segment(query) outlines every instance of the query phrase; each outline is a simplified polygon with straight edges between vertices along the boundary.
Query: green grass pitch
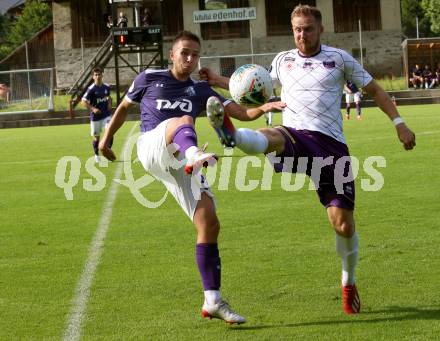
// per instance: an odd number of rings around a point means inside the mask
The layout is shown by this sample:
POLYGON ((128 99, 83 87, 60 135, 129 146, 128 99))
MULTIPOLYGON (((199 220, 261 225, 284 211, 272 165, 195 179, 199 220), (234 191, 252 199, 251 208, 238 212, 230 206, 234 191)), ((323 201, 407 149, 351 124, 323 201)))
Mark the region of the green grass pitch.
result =
MULTIPOLYGON (((228 187, 224 181, 219 189, 218 175, 212 185, 222 226, 219 245, 222 259, 222 293, 234 308, 249 320, 242 326, 229 327, 219 320, 203 320, 200 315, 203 295, 195 260, 195 230, 171 196, 159 209, 148 209, 138 203, 127 187, 119 186, 101 256, 86 303, 86 311, 80 332, 81 340, 436 340, 440 334, 440 253, 440 201, 440 105, 400 106, 400 112, 417 135, 417 148, 411 152, 403 151, 392 124, 377 108, 363 109, 364 121, 344 121, 345 131, 351 154, 362 162, 370 155, 384 156, 387 168, 378 168, 384 178, 384 187, 378 192, 367 192, 361 189, 360 180, 370 178, 362 168, 356 181, 357 191, 355 216, 360 240, 360 259, 356 276, 364 310, 359 316, 346 316, 342 313, 339 283, 341 266, 334 245, 334 235, 315 193, 306 188, 289 193, 281 188, 279 174, 273 176, 271 190, 257 189, 245 192, 236 189, 236 170, 242 154, 235 150, 228 187)), ((83 181, 94 178, 86 172, 85 164, 92 151, 88 125, 0 130, 0 340, 60 340, 64 335, 76 288, 84 268, 118 162, 99 169, 105 175, 106 183, 102 191, 88 191, 83 188, 83 181), (77 157, 81 165, 78 183, 72 190, 74 200, 66 200, 63 190, 55 184, 57 160, 65 156, 77 157)), ((209 141, 209 149, 222 155, 223 151, 205 118, 200 118, 197 125, 200 144, 209 141)), ((140 192, 151 201, 158 201, 164 194, 164 187, 155 181, 140 192)), ((127 122, 116 137, 115 151, 119 155, 125 139, 135 122, 127 122)), ((249 167, 245 181, 262 179, 263 167, 249 167)), ((144 174, 139 163, 133 163, 134 176, 137 180, 144 174)), ((237 123, 238 126, 263 127, 264 119, 249 123, 237 123)), ((227 159, 221 157, 219 167, 227 159)))

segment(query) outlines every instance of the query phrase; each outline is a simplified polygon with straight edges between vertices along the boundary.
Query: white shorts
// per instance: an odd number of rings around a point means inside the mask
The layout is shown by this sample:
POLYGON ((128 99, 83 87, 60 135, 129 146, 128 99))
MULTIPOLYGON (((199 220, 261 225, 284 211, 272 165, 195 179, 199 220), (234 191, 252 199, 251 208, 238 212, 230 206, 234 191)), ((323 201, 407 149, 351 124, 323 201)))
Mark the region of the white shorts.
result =
POLYGON ((346 94, 346 103, 348 104, 353 102, 357 103, 361 101, 361 96, 360 92, 357 92, 353 94, 347 93, 346 94))
POLYGON ((96 121, 90 121, 91 132, 91 136, 99 136, 102 130, 106 128, 109 123, 111 119, 111 116, 108 116, 104 118, 104 119, 96 121))
POLYGON ((165 137, 166 127, 169 120, 165 120, 159 124, 156 128, 140 135, 137 141, 137 154, 139 159, 146 171, 162 182, 173 196, 191 220, 193 220, 194 214, 202 193, 206 193, 213 199, 215 204, 214 196, 210 189, 205 177, 200 173, 189 175, 184 172, 185 160, 180 153, 177 159, 174 155, 175 149, 172 145, 167 146, 165 137))

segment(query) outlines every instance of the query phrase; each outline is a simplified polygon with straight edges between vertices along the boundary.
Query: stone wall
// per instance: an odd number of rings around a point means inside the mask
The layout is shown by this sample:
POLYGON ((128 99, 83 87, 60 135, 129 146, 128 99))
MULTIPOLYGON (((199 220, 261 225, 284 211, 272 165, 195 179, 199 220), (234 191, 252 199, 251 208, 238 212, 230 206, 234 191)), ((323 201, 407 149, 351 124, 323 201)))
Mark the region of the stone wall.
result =
MULTIPOLYGON (((393 10, 398 7, 399 0, 387 0, 381 2, 381 12, 384 31, 363 32, 362 36, 363 46, 366 50, 364 57, 364 65, 368 71, 377 77, 388 75, 399 76, 403 74, 402 67, 402 58, 400 22, 400 12, 393 10)), ((69 0, 53 2, 54 39, 57 88, 69 88, 79 76, 83 69, 83 64, 87 65, 92 59, 98 48, 86 48, 83 52, 83 59, 81 49, 72 49, 71 17, 69 0)), ((249 5, 258 8, 258 18, 250 24, 253 29, 253 41, 254 53, 273 53, 294 48, 293 36, 265 37, 265 14, 264 1, 258 0, 250 0, 249 5)), ((250 39, 230 39, 228 40, 210 40, 202 42, 202 56, 212 56, 238 54, 249 54, 251 50, 250 39)), ((324 15, 323 22, 326 30, 322 37, 322 43, 344 49, 351 54, 353 49, 359 48, 359 32, 333 34, 333 27, 332 16, 324 15)), ((184 24, 186 28, 200 35, 200 26, 192 23, 192 12, 198 9, 198 0, 187 0, 184 5, 184 24)), ((121 84, 129 85, 136 74, 130 69, 120 69, 121 84)), ((105 72, 105 81, 111 84, 115 84, 114 73, 114 61, 111 60, 105 72)), ((326 13, 332 13, 332 2, 328 0, 318 0, 317 5, 326 13)), ((219 66, 219 61, 209 60, 203 60, 202 65, 219 66)), ((164 42, 164 58, 167 59, 169 54, 170 42, 164 42)), ((137 54, 124 55, 133 64, 137 64, 137 54)), ((255 61, 266 66, 270 63, 272 56, 255 61)), ((236 60, 236 67, 246 62, 244 58, 236 60)), ((144 64, 152 58, 144 57, 144 64)))
MULTIPOLYGON (((363 57, 364 67, 372 74, 376 77, 381 77, 387 75, 401 76, 403 74, 402 63, 402 51, 400 43, 400 31, 375 31, 371 32, 363 32, 362 37, 363 48, 366 49, 365 53, 363 57)), ((231 54, 246 54, 250 53, 250 43, 249 39, 233 39, 235 40, 209 41, 203 41, 202 56, 213 56, 231 54)), ((254 53, 274 53, 291 49, 295 47, 293 36, 280 36, 278 37, 266 37, 254 39, 254 53)), ((324 33, 322 37, 322 43, 328 45, 343 49, 352 54, 352 49, 359 49, 359 36, 358 32, 352 32, 350 33, 324 33)), ((260 63, 267 67, 270 61, 265 61, 260 63)), ((212 67, 213 63, 207 63, 212 67)), ((205 60, 204 65, 209 61, 205 60)), ((239 66, 240 62, 235 64, 239 66)))

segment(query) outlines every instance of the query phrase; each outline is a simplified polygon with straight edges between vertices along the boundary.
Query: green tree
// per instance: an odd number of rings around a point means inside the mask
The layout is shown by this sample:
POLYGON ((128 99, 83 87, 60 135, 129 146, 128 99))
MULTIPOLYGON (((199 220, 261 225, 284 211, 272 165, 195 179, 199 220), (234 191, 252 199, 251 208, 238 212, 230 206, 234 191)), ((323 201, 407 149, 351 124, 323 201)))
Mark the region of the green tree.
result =
POLYGON ((433 33, 438 34, 440 33, 440 0, 422 0, 421 7, 424 9, 426 17, 430 18, 430 24, 431 22, 430 28, 433 33))
POLYGON ((429 16, 427 16, 425 10, 422 6, 420 0, 401 0, 402 26, 402 30, 404 35, 408 38, 416 38, 417 36, 416 18, 418 18, 419 38, 427 37, 431 37, 436 35, 431 29, 431 21, 429 16))
POLYGON ((20 45, 27 40, 34 34, 49 24, 52 20, 52 15, 51 8, 45 3, 43 3, 38 0, 31 0, 26 3, 21 16, 19 16, 17 20, 12 27, 10 35, 8 41, 15 47, 20 45))
POLYGON ((7 39, 9 35, 11 27, 11 23, 8 17, 5 15, 0 14, 0 60, 1 60, 11 52, 12 48, 9 43, 7 39))

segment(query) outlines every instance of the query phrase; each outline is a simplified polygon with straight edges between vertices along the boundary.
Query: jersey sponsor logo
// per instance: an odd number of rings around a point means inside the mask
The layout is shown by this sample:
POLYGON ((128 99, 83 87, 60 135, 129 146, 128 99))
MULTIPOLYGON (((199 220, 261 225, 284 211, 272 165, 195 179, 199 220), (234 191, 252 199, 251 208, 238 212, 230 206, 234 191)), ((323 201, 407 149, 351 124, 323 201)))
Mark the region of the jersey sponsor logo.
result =
POLYGON ((292 70, 295 66, 295 64, 290 62, 289 62, 285 64, 284 63, 284 68, 288 70, 288 71, 292 70))
POLYGON ((98 104, 99 104, 107 101, 107 97, 103 97, 105 98, 96 98, 97 105, 98 104))
POLYGON ((303 67, 305 69, 312 69, 313 67, 313 63, 309 61, 305 61, 307 62, 304 62, 303 67))
POLYGON ((284 59, 285 62, 290 62, 288 61, 294 62, 296 59, 294 57, 286 56, 284 59))
POLYGON ((168 100, 162 99, 156 99, 157 105, 156 109, 157 108, 158 110, 165 109, 169 109, 174 110, 178 108, 182 111, 184 112, 188 112, 188 113, 192 111, 192 102, 186 99, 182 99, 181 101, 176 101, 173 103, 168 100))
POLYGON ((336 64, 335 61, 323 61, 323 66, 326 68, 335 68, 336 64))

